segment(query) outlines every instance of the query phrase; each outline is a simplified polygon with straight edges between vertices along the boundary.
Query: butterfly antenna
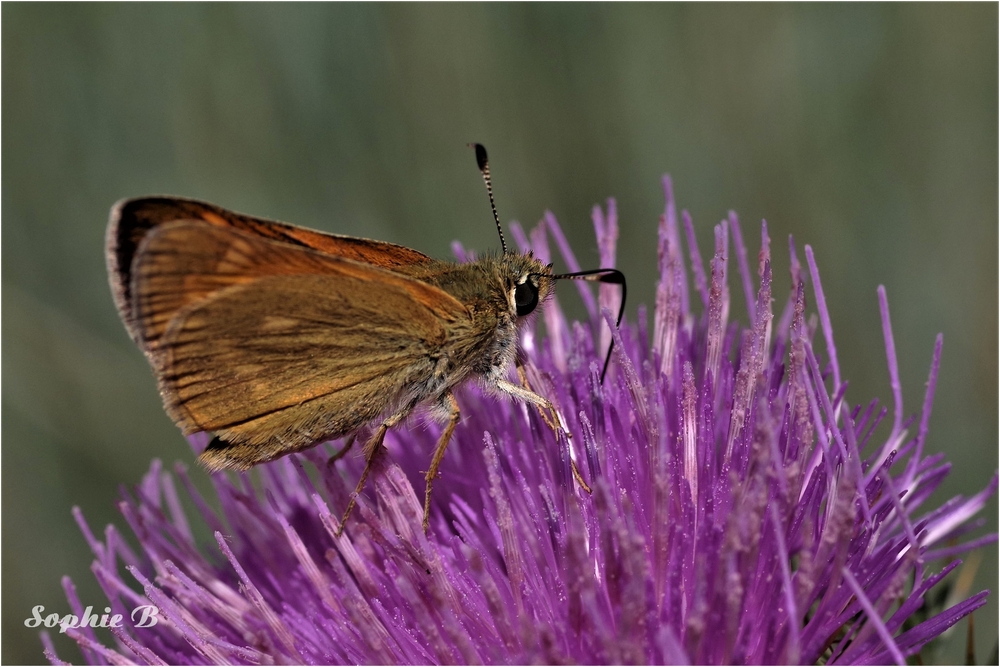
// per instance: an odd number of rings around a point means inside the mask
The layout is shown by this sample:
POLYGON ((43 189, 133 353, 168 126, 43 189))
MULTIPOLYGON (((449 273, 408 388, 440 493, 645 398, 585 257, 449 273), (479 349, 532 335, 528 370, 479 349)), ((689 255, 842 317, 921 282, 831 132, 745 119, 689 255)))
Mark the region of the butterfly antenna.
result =
POLYGON ((504 254, 508 254, 508 250, 505 241, 494 200, 493 192, 486 149, 480 143, 468 144, 474 148, 478 167, 482 174, 487 190, 494 219, 496 224, 504 254))
MULTIPOLYGON (((610 269, 606 268, 552 276, 553 279, 563 279, 582 280, 590 282, 598 282, 621 285, 622 291, 622 296, 619 310, 616 321, 616 327, 620 326, 625 309, 627 292, 626 278, 623 273, 616 269, 610 269)), ((600 379, 602 384, 606 375, 614 346, 614 339, 612 338, 607 352, 600 379)))

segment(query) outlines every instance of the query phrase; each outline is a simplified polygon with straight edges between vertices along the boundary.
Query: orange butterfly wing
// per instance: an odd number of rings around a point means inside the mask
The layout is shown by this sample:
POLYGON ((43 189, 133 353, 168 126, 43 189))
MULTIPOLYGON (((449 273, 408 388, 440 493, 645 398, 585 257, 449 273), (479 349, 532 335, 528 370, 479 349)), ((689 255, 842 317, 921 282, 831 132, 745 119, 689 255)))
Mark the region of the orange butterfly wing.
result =
POLYGON ((133 340, 143 345, 132 312, 133 261, 142 241, 150 231, 164 224, 186 220, 239 231, 258 237, 314 250, 326 254, 390 270, 436 261, 420 252, 395 244, 372 240, 331 234, 306 228, 236 213, 206 202, 170 196, 153 196, 118 201, 112 208, 106 238, 106 260, 111 288, 116 306, 133 340))
POLYGON ((147 355, 155 371, 166 410, 184 432, 210 431, 226 443, 201 457, 210 468, 247 467, 355 430, 383 412, 424 399, 443 359, 449 357, 450 336, 471 327, 470 311, 451 295, 437 287, 397 271, 441 264, 420 253, 392 244, 332 235, 235 214, 208 204, 172 198, 147 198, 121 202, 113 209, 108 234, 108 265, 115 302, 130 334, 147 355))

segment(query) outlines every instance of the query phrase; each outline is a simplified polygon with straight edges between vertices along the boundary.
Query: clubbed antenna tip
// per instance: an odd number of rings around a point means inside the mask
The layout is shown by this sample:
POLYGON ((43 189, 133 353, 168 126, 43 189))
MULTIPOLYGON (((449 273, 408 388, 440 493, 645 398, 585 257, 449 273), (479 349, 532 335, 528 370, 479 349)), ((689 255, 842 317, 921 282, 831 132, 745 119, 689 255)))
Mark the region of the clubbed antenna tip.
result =
POLYGON ((487 154, 486 150, 482 144, 475 143, 468 145, 474 148, 478 167, 481 172, 486 185, 492 211, 497 228, 504 254, 508 252, 497 211, 495 206, 489 169, 487 154))
POLYGON ((483 145, 475 142, 474 147, 478 168, 482 171, 488 171, 488 162, 487 153, 483 145))

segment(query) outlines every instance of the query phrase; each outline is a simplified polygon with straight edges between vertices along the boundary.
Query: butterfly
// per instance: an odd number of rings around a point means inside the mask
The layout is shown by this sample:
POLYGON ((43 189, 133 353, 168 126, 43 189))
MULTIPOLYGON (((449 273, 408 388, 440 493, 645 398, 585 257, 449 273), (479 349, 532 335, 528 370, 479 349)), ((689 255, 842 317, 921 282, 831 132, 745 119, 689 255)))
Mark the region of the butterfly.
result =
POLYGON ((558 415, 552 403, 529 388, 521 371, 521 385, 508 379, 518 360, 519 332, 559 279, 589 280, 622 285, 620 320, 625 308, 625 276, 614 268, 559 275, 532 255, 508 251, 496 212, 486 150, 476 143, 476 158, 486 184, 503 251, 462 263, 442 261, 393 243, 327 233, 236 213, 205 202, 166 196, 123 200, 112 207, 106 242, 108 274, 115 305, 131 338, 145 354, 155 374, 166 411, 186 435, 207 431, 214 437, 198 458, 209 470, 242 469, 376 426, 364 447, 366 466, 341 523, 342 530, 388 431, 423 407, 446 424, 426 475, 424 525, 427 529, 432 484, 461 413, 452 389, 473 379, 490 389, 558 415))

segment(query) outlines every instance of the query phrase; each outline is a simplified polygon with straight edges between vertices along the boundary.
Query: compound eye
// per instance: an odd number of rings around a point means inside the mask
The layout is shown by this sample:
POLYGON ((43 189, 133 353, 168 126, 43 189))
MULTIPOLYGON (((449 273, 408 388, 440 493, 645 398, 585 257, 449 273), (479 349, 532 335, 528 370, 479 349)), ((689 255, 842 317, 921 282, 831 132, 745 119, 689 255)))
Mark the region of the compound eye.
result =
POLYGON ((518 316, 524 316, 530 314, 536 307, 538 303, 538 287, 527 280, 526 282, 519 284, 515 287, 514 300, 516 308, 516 312, 518 316))

